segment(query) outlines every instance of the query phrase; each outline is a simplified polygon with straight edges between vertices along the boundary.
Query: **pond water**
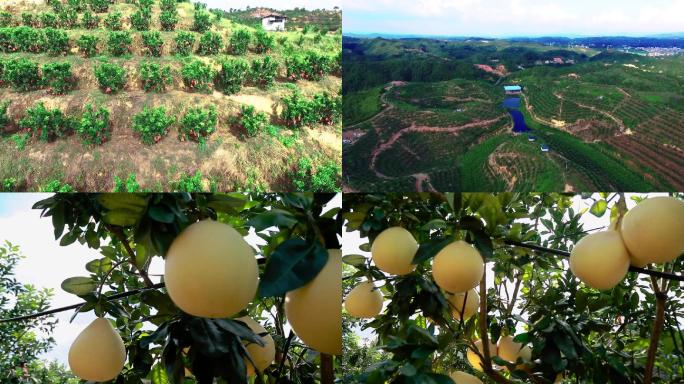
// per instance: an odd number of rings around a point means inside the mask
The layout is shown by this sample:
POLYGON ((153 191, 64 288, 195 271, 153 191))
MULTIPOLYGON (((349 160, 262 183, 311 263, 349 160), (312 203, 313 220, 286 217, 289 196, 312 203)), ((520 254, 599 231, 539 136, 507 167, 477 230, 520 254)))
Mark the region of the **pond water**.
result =
POLYGON ((508 111, 511 115, 514 121, 514 125, 513 132, 519 133, 528 132, 530 131, 530 128, 526 125, 524 115, 519 110, 513 109, 509 109, 508 111))
POLYGON ((506 108, 520 108, 521 103, 520 98, 516 98, 518 97, 514 98, 506 98, 503 103, 503 106, 506 108))

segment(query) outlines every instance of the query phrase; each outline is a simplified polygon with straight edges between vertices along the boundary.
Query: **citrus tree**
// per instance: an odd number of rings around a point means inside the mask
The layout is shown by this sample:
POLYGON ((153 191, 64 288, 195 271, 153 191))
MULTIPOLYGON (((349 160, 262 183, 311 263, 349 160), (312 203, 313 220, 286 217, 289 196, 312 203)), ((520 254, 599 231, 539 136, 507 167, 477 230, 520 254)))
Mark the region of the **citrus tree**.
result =
POLYGON ((359 346, 357 338, 345 336, 345 347, 365 369, 345 368, 345 379, 351 382, 380 383, 509 383, 516 382, 539 383, 624 383, 679 382, 684 379, 684 335, 681 331, 684 258, 678 258, 684 251, 684 202, 681 197, 626 196, 622 194, 571 195, 567 194, 436 194, 369 194, 345 195, 345 265, 344 330, 371 339, 359 346), (347 243, 357 238, 354 249, 347 243))
POLYGON ((36 203, 33 207, 53 222, 55 239, 63 246, 78 242, 102 254, 85 265, 91 275, 68 277, 62 284, 63 289, 84 300, 73 316, 92 311, 97 317, 74 341, 69 352, 69 364, 73 372, 84 380, 119 383, 140 383, 148 379, 153 383, 245 383, 330 383, 336 369, 341 369, 331 356, 341 352, 341 260, 338 236, 341 232, 340 207, 326 207, 334 195, 330 194, 57 194, 36 203), (164 275, 158 283, 147 271, 156 258, 164 259, 164 275), (301 319, 309 311, 317 315, 301 319), (244 237, 252 237, 251 246, 244 237))

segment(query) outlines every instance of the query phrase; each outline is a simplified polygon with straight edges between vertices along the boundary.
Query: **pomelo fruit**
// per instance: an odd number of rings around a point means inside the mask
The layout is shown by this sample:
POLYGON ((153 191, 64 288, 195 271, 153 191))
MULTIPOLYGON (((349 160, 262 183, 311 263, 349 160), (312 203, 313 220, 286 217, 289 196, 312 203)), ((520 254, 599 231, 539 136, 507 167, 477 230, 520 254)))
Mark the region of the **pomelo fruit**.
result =
POLYGON ((460 293, 450 294, 447 298, 452 308, 452 314, 455 319, 460 321, 463 314, 463 321, 467 321, 470 317, 478 312, 479 306, 479 294, 474 288, 465 293, 460 293))
POLYGON ((453 380, 455 384, 482 384, 482 381, 475 376, 465 372, 461 371, 454 371, 448 376, 453 380))
POLYGON ((229 317, 244 309, 255 296, 258 284, 258 267, 253 250, 238 232, 230 226, 216 221, 206 220, 191 225, 178 235, 171 245, 166 256, 164 277, 168 293, 175 304, 186 313, 199 317, 212 318, 222 318, 229 317))
MULTIPOLYGON (((468 348, 466 357, 472 367, 479 371, 483 372, 482 362, 479 356, 475 352, 468 348)), ((489 347, 490 357, 497 356, 497 346, 489 340, 489 347)), ((484 356, 484 353, 482 340, 475 341, 475 345, 480 353, 484 356)))
POLYGON ((328 250, 329 258, 326 264, 319 274, 310 282, 303 286, 287 293, 284 307, 287 318, 294 331, 301 340, 310 347, 322 353, 334 355, 342 354, 342 272, 341 249, 328 250))
MULTIPOLYGON (((257 322, 247 315, 242 317, 234 319, 236 320, 244 322, 253 332, 261 337, 265 344, 263 347, 254 343, 250 343, 245 346, 250 355, 252 360, 256 366, 257 370, 261 372, 273 363, 276 353, 274 341, 270 334, 268 334, 267 330, 257 322), (260 335, 265 333, 267 335, 260 335)), ((255 374, 254 366, 245 358, 245 363, 247 366, 247 373, 249 377, 255 374)))
POLYGON ((455 241, 442 249, 434 258, 432 266, 432 272, 433 278, 436 284, 448 292, 453 293, 465 292, 478 285, 482 278, 484 271, 484 262, 479 252, 471 245, 463 241, 455 241))
POLYGON ((352 316, 359 318, 372 318, 378 315, 382 311, 383 301, 383 296, 379 289, 376 288, 372 282, 361 282, 349 292, 344 303, 346 311, 352 316))
POLYGON ((626 213, 622 219, 620 227, 622 237, 635 265, 643 266, 649 263, 666 263, 674 260, 684 253, 684 201, 673 197, 654 197, 642 201, 626 213))
POLYGON ((523 362, 529 362, 531 358, 531 348, 520 343, 515 342, 512 336, 504 336, 500 338, 498 345, 498 356, 504 360, 514 363, 517 361, 518 357, 522 358, 523 362))
POLYGON ((105 382, 116 378, 123 368, 126 358, 126 350, 122 339, 118 331, 113 328, 109 320, 102 318, 97 318, 86 327, 76 338, 70 348, 68 356, 69 365, 73 373, 82 379, 88 381, 105 382))
POLYGON ((611 289, 623 280, 630 266, 630 258, 627 250, 618 231, 609 230, 588 235, 579 240, 572 249, 569 261, 571 272, 586 284, 594 288, 601 290, 611 289))
POLYGON ((404 275, 413 271, 417 267, 412 262, 419 246, 411 233, 407 230, 401 227, 393 227, 386 229, 377 236, 374 241, 371 248, 372 259, 378 268, 387 273, 397 275, 404 275))

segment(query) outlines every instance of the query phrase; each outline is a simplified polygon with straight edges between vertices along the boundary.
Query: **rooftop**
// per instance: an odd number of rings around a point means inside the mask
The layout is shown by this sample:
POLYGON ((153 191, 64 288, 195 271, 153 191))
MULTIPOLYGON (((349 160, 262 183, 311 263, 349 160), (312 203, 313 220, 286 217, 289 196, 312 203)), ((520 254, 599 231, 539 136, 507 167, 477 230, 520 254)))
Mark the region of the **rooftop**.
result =
POLYGON ((517 85, 513 85, 511 86, 504 86, 505 91, 520 91, 522 90, 521 86, 517 85))

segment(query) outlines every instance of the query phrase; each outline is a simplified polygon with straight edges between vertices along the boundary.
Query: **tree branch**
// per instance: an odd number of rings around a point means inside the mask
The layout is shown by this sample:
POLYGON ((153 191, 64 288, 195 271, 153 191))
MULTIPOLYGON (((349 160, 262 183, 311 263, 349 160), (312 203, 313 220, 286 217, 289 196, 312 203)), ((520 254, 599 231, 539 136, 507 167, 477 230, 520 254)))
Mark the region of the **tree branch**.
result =
POLYGON ((657 283, 657 279, 652 276, 651 278, 656 300, 656 312, 653 325, 653 329, 647 354, 647 360, 644 373, 644 384, 651 384, 653 379, 653 373, 658 346, 659 341, 663 328, 665 316, 665 308, 667 296, 665 292, 661 291, 657 283))
POLYGON ((106 224, 105 227, 123 244, 129 256, 129 260, 131 264, 140 274, 146 286, 149 287, 153 286, 154 284, 149 277, 147 271, 143 268, 138 268, 135 261, 135 253, 130 246, 129 242, 124 233, 122 228, 106 224))

